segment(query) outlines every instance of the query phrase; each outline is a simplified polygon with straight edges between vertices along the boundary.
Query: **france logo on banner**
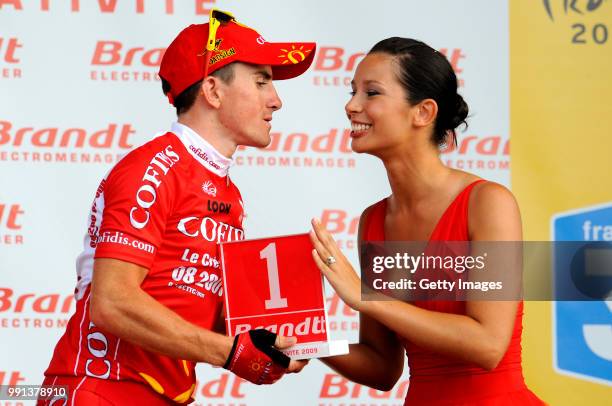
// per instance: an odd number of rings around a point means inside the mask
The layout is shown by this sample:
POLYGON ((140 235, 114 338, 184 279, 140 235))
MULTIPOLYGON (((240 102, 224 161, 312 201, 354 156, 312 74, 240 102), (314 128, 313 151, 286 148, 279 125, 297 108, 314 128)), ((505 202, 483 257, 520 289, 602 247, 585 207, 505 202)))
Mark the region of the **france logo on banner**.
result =
MULTIPOLYGON (((596 382, 612 385, 612 290, 606 295, 610 300, 554 301, 553 317, 554 321, 554 357, 556 370, 561 373, 596 382)), ((555 215, 552 220, 552 234, 555 241, 612 242, 612 203, 585 208, 555 215)), ((571 279, 569 262, 561 244, 556 244, 554 256, 554 267, 555 297, 566 296, 558 293, 560 289, 568 289, 571 279)), ((590 270, 588 264, 583 266, 584 278, 612 277, 612 250, 608 249, 593 250, 599 262, 605 261, 606 267, 599 267, 594 271, 590 270)), ((580 293, 576 291, 576 297, 580 297, 580 293)))

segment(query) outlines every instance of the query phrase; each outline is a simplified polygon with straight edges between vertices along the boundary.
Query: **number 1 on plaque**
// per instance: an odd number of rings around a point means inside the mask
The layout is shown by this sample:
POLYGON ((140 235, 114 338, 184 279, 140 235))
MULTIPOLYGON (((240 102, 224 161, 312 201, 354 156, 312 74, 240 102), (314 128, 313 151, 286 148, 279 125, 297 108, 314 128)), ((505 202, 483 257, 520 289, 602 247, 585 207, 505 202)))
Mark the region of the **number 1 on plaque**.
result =
POLYGON ((269 243, 264 249, 260 251, 260 258, 266 260, 268 275, 268 280, 270 292, 270 299, 265 300, 265 307, 267 310, 272 309, 278 309, 288 307, 287 299, 281 297, 279 277, 278 266, 276 252, 276 243, 269 243))

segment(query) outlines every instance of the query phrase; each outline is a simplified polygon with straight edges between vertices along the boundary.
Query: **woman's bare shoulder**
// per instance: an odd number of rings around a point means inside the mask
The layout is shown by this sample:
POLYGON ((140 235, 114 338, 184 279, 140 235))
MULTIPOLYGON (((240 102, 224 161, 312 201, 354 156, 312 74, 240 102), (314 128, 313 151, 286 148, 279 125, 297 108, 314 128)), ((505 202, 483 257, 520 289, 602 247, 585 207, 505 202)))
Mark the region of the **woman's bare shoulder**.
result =
POLYGON ((507 187, 495 182, 486 181, 475 185, 470 197, 468 209, 469 217, 468 216, 470 235, 476 239, 503 240, 519 240, 522 238, 521 225, 521 218, 518 204, 513 194, 507 187))

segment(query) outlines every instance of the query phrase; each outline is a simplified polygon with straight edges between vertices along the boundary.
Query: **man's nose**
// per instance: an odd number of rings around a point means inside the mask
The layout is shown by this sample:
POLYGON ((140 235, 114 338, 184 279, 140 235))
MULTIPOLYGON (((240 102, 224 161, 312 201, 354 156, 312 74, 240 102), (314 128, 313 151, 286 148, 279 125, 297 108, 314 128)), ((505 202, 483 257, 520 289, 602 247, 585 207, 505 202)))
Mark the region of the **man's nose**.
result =
POLYGON ((274 86, 272 86, 272 94, 270 95, 270 99, 268 105, 268 107, 273 109, 273 111, 279 110, 282 106, 282 101, 279 96, 274 86))

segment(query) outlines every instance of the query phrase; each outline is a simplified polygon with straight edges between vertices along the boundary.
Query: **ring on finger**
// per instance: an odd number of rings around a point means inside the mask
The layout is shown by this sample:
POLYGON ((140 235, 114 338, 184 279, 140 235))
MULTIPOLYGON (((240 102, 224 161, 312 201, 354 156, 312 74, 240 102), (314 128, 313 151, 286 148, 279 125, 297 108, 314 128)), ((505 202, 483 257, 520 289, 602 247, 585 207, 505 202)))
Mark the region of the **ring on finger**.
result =
POLYGON ((325 259, 325 263, 329 266, 337 262, 334 256, 330 255, 325 259))

